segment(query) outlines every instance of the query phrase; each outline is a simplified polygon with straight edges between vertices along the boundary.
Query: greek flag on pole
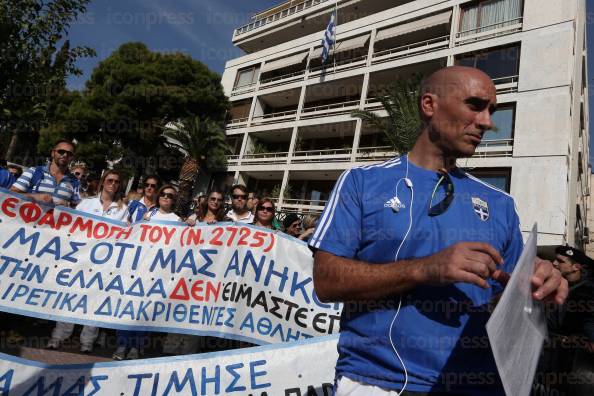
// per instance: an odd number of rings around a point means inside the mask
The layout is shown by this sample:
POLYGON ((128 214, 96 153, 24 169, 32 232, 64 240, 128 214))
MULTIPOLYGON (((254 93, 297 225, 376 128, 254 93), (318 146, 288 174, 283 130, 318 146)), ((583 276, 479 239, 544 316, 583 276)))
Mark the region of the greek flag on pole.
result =
POLYGON ((336 26, 335 22, 336 14, 334 11, 331 15, 330 20, 321 43, 323 48, 322 55, 322 63, 325 63, 329 56, 331 46, 334 45, 335 37, 336 26))

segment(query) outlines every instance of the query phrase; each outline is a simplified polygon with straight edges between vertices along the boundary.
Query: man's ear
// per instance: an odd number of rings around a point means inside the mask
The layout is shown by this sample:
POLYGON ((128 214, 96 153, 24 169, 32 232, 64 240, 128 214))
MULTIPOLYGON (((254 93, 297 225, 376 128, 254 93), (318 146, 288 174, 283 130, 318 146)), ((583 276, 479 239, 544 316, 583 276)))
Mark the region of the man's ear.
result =
POLYGON ((578 263, 574 263, 573 266, 575 270, 577 270, 581 271, 582 269, 582 264, 578 263))
POLYGON ((434 115, 437 105, 437 95, 430 93, 426 93, 421 96, 420 101, 420 110, 421 114, 424 119, 430 119, 434 115))

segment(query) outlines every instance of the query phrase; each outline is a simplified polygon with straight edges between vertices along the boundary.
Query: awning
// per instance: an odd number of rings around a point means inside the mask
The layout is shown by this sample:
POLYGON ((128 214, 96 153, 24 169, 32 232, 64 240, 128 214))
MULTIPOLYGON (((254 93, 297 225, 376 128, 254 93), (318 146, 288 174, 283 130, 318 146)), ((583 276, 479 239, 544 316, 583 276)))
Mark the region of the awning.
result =
POLYGON ((411 22, 399 25, 386 29, 378 31, 375 42, 377 42, 401 35, 443 24, 449 23, 452 12, 451 10, 446 12, 411 22))
MULTIPOLYGON (((357 37, 350 39, 339 41, 336 43, 335 53, 342 52, 362 47, 366 44, 370 37, 370 33, 366 35, 357 37)), ((319 47, 314 50, 312 54, 312 58, 318 58, 322 56, 323 48, 319 47)))
POLYGON ((301 63, 305 60, 308 54, 307 52, 302 53, 284 58, 277 59, 266 63, 264 65, 261 69, 261 73, 269 72, 270 71, 284 68, 293 65, 301 63))

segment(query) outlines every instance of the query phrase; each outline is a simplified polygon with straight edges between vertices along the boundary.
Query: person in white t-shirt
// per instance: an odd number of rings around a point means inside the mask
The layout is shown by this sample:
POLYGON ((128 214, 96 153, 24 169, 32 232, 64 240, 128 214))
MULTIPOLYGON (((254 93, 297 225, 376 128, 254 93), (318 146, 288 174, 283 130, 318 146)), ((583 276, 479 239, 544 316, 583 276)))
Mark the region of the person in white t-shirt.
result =
MULTIPOLYGON (((120 173, 114 170, 109 170, 101 176, 99 195, 95 197, 83 199, 75 208, 80 211, 113 220, 124 222, 127 216, 127 207, 123 202, 121 191, 122 179, 120 173)), ((60 344, 72 335, 74 328, 74 323, 56 322, 55 328, 53 329, 51 339, 48 341, 47 348, 51 349, 55 349, 59 348, 60 344)), ((84 353, 88 353, 92 352, 94 343, 97 338, 99 331, 99 327, 89 326, 85 325, 80 335, 80 351, 84 353)))
POLYGON ((173 221, 182 222, 181 218, 173 212, 174 206, 177 199, 177 190, 171 185, 165 185, 158 191, 158 197, 157 206, 145 214, 144 220, 153 221, 173 221))

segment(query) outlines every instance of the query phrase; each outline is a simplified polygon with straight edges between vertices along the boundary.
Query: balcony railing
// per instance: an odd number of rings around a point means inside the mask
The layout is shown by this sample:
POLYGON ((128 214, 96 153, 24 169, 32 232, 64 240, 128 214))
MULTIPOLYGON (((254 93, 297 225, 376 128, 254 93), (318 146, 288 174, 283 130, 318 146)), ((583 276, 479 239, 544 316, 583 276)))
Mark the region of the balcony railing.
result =
POLYGON ((518 81, 519 75, 513 75, 515 76, 502 77, 493 79, 493 83, 495 84, 497 94, 504 94, 516 92, 518 91, 518 81))
POLYGON ((482 140, 481 144, 477 148, 474 157, 511 157, 513 153, 513 139, 492 139, 488 140, 482 140))
POLYGON ((322 116, 330 115, 334 115, 347 114, 359 107, 359 99, 354 101, 350 101, 320 106, 311 107, 303 108, 301 118, 314 118, 322 116))
POLYGON ((271 23, 290 16, 305 10, 319 4, 326 2, 330 0, 307 0, 293 6, 280 11, 274 14, 258 19, 235 30, 234 37, 236 37, 271 23))
POLYGON ((327 64, 311 68, 310 69, 310 77, 315 77, 321 74, 326 74, 328 75, 336 73, 355 69, 365 67, 367 62, 367 55, 358 57, 345 59, 335 62, 329 61, 327 64))
POLYGON ((275 86, 284 84, 295 81, 303 80, 305 72, 305 70, 296 72, 283 75, 265 79, 261 79, 261 88, 269 88, 275 86))
POLYGON ((323 200, 317 199, 319 200, 305 199, 294 199, 290 198, 292 199, 283 199, 283 206, 287 205, 287 206, 291 205, 292 206, 313 206, 324 207, 328 202, 327 200, 323 200))
POLYGON ((231 91, 231 96, 235 96, 252 92, 255 90, 256 84, 254 83, 234 87, 232 93, 231 91))
POLYGON ((380 110, 384 109, 384 108, 381 102, 375 97, 371 97, 367 99, 366 100, 364 106, 365 110, 370 110, 368 111, 375 110, 380 110))
POLYGON ((284 122, 296 119, 297 110, 290 110, 292 111, 279 112, 262 115, 253 117, 252 123, 257 125, 275 123, 284 122))
POLYGON ((278 152, 274 153, 266 153, 248 154, 244 154, 242 161, 243 164, 271 164, 286 163, 288 156, 289 152, 278 152))
POLYGON ((394 157, 396 154, 391 146, 378 146, 374 147, 362 147, 357 150, 356 155, 356 160, 361 161, 369 161, 380 160, 388 158, 394 157))
POLYGON ((233 119, 228 122, 226 126, 227 129, 234 129, 243 127, 247 125, 248 120, 247 116, 246 118, 243 118, 233 119))
POLYGON ((510 34, 522 30, 523 17, 513 19, 483 26, 456 33, 456 45, 460 45, 483 40, 499 36, 510 34))
POLYGON ((299 162, 340 162, 349 161, 351 156, 352 148, 344 148, 342 149, 327 149, 319 150, 297 151, 294 152, 292 162, 296 163, 299 162))
POLYGON ((440 37, 434 38, 389 49, 376 52, 372 55, 372 63, 380 63, 402 58, 409 57, 449 47, 449 36, 442 36, 440 37))
POLYGON ((239 155, 228 155, 227 157, 227 161, 228 165, 237 165, 240 157, 239 155))

